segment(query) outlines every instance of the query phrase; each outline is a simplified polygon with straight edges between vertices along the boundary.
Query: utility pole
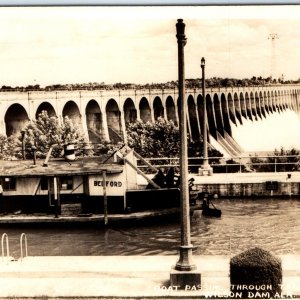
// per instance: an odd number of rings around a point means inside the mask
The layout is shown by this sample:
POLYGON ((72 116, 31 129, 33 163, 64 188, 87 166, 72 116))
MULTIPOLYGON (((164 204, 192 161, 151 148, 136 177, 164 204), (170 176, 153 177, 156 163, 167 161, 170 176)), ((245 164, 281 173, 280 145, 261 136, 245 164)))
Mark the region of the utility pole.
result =
POLYGON ((181 212, 181 245, 179 249, 179 259, 175 266, 171 271, 170 278, 171 286, 175 286, 182 289, 187 285, 192 286, 196 286, 201 283, 201 274, 196 271, 196 266, 192 261, 192 253, 193 247, 191 243, 190 230, 190 208, 189 204, 188 175, 188 165, 187 142, 187 111, 185 95, 185 83, 184 60, 184 46, 186 45, 185 26, 182 19, 179 19, 176 25, 178 49, 178 77, 180 108, 181 106, 180 117, 180 127, 179 125, 180 133, 180 190, 181 212))
POLYGON ((269 33, 268 39, 271 40, 271 68, 270 72, 272 73, 270 75, 274 80, 276 76, 276 47, 275 43, 276 39, 279 39, 278 35, 275 33, 271 33, 270 35, 269 33))

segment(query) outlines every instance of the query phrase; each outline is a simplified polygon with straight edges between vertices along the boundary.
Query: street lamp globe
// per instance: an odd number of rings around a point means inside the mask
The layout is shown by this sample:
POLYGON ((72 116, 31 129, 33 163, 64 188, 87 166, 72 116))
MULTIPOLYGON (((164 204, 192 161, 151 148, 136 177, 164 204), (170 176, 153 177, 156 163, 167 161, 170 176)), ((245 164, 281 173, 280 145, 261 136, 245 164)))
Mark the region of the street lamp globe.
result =
POLYGON ((203 68, 205 65, 205 59, 206 58, 202 57, 201 62, 201 67, 203 68))

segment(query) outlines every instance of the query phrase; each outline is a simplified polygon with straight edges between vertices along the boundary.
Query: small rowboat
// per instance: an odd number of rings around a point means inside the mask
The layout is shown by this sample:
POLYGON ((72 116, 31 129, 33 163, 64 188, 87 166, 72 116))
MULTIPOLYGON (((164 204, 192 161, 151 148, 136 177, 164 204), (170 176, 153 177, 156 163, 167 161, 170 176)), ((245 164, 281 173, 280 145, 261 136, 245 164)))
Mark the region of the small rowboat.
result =
POLYGON ((204 193, 202 194, 203 198, 202 211, 202 215, 210 217, 221 217, 222 213, 222 211, 221 210, 216 208, 210 199, 210 195, 208 193, 204 193), (210 205, 211 203, 212 207, 210 207, 210 205))

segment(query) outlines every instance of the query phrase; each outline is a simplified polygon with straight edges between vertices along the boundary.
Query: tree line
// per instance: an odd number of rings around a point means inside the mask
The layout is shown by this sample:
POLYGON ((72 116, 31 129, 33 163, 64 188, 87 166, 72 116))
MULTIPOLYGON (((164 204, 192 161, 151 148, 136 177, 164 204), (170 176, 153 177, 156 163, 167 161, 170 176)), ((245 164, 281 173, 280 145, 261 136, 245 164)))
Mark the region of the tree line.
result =
MULTIPOLYGON (((174 89, 178 87, 178 80, 174 81, 170 81, 162 83, 149 83, 145 84, 125 83, 120 82, 112 84, 107 84, 103 82, 78 83, 72 84, 55 84, 42 87, 39 84, 13 87, 8 85, 1 85, 0 91, 17 91, 21 92, 34 91, 39 91, 80 90, 112 90, 116 89, 120 90, 135 89, 137 90, 142 89, 174 89)), ((279 84, 296 84, 300 83, 300 78, 297 80, 285 80, 282 78, 278 78, 278 79, 270 77, 263 78, 262 76, 257 77, 253 76, 254 77, 241 79, 231 78, 226 78, 214 77, 206 79, 206 87, 211 88, 234 87, 261 86, 279 84)), ((202 82, 202 78, 197 78, 193 79, 186 79, 186 88, 192 89, 197 88, 201 88, 202 82)))

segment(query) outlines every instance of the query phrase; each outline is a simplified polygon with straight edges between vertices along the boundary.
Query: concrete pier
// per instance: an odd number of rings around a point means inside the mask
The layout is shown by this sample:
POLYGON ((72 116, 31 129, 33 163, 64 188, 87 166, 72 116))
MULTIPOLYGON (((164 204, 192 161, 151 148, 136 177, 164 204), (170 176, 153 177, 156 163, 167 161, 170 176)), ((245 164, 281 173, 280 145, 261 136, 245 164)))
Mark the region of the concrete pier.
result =
MULTIPOLYGON (((169 279, 170 266, 176 262, 178 256, 84 256, 26 257, 22 260, 9 261, 4 257, 0 262, 0 299, 10 298, 65 299, 63 298, 74 299, 80 298, 85 299, 99 298, 104 299, 172 299, 227 298, 230 293, 229 264, 230 256, 211 256, 194 256, 194 260, 202 276, 202 286, 188 286, 181 290, 170 286, 169 279)), ((281 255, 283 271, 283 298, 291 298, 291 294, 296 298, 300 298, 300 255, 281 255)))
MULTIPOLYGON (((197 190, 202 191, 206 191, 212 194, 217 194, 221 197, 228 197, 232 198, 237 197, 243 198, 268 197, 300 197, 300 174, 299 170, 294 172, 261 172, 239 173, 214 173, 213 176, 201 176, 197 174, 189 174, 189 178, 194 177, 194 185, 197 190)), ((141 187, 143 187, 147 184, 145 179, 138 177, 138 182, 141 187)), ((153 175, 149 175, 150 178, 154 176, 153 175)))

